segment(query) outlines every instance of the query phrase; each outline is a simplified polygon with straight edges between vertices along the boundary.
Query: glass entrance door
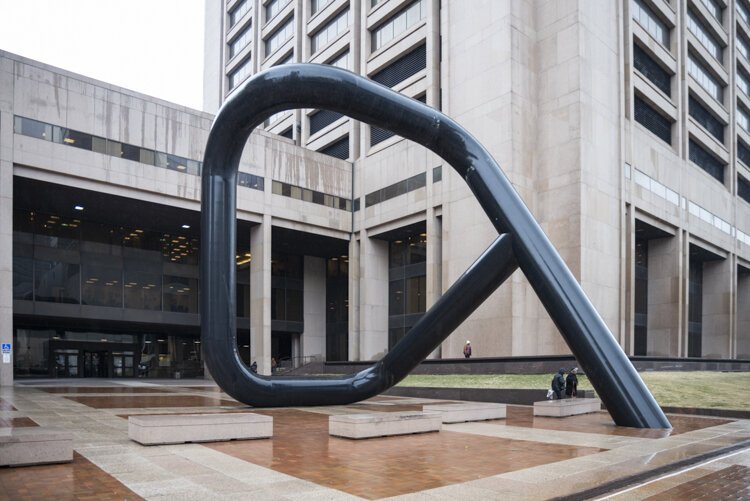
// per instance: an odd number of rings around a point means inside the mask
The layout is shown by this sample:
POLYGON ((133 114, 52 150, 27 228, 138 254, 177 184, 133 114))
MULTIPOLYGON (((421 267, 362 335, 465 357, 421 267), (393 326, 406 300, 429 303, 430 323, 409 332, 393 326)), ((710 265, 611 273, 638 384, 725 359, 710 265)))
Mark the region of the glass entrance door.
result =
POLYGON ((134 353, 132 352, 113 352, 113 377, 134 377, 134 353))
POLYGON ((79 351, 75 349, 59 349, 54 351, 54 375, 57 377, 78 377, 79 373, 78 369, 79 365, 79 351))
POLYGON ((109 352, 107 351, 83 351, 84 367, 84 377, 92 377, 105 378, 109 377, 109 362, 108 358, 109 352))

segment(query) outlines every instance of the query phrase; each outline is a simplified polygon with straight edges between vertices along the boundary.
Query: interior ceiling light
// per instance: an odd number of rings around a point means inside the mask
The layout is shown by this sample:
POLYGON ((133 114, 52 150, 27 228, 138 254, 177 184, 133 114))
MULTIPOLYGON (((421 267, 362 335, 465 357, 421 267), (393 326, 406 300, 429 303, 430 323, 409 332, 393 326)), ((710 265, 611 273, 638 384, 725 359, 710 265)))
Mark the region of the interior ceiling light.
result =
POLYGON ((183 224, 181 227, 184 229, 189 229, 190 227, 191 226, 187 224, 183 224))

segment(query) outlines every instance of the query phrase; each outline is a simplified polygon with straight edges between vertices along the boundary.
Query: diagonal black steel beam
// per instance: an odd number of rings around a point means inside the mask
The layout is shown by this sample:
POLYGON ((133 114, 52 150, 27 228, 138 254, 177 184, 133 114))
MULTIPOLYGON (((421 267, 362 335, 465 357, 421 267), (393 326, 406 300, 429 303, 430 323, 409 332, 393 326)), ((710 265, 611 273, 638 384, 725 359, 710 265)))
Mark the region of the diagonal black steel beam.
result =
MULTIPOLYGON (((395 384, 425 357, 480 303, 454 307, 463 298, 447 294, 424 315, 428 326, 410 332, 381 363, 354 375, 343 378, 267 378, 250 373, 238 357, 235 338, 236 308, 235 302, 236 180, 241 153, 252 130, 277 111, 299 108, 320 108, 335 111, 394 132, 423 145, 442 157, 464 178, 499 233, 504 235, 455 283, 469 295, 477 283, 491 292, 519 265, 603 401, 617 425, 668 429, 671 425, 583 291, 491 155, 470 134, 445 115, 388 88, 347 71, 323 65, 289 64, 269 69, 252 77, 233 93, 219 111, 210 132, 204 159, 202 185, 202 246, 201 275, 203 286, 201 300, 203 347, 209 371, 223 389, 236 398, 251 405, 307 405, 344 403, 359 400, 395 384), (490 276, 471 273, 493 262, 501 268, 490 276)), ((477 301, 483 295, 475 292, 470 298, 477 301)))

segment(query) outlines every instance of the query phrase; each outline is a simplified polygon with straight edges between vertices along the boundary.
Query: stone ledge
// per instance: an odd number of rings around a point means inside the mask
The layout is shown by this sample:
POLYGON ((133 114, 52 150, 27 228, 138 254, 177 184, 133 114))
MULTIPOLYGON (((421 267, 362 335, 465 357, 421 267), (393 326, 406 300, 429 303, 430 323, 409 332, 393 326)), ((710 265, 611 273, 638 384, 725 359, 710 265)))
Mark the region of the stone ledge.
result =
POLYGON ((338 415, 329 417, 329 434, 335 436, 354 439, 359 439, 386 436, 440 431, 442 424, 442 416, 440 412, 404 412, 382 413, 338 415))
POLYGON ((506 404, 466 402, 467 403, 447 404, 428 404, 423 407, 428 411, 440 412, 442 416, 442 423, 453 423, 499 419, 504 419, 506 416, 506 404))
POLYGON ((71 462, 73 458, 73 447, 72 443, 73 437, 70 432, 41 427, 26 427, 22 428, 0 428, 0 466, 23 466, 54 463, 71 462))
POLYGON ((273 417, 250 413, 225 413, 218 414, 154 415, 130 416, 128 420, 128 435, 130 439, 145 445, 170 444, 193 442, 205 442, 268 438, 273 435, 273 417))
POLYGON ((572 399, 553 400, 549 400, 534 402, 533 411, 534 416, 562 417, 585 414, 601 410, 601 403, 599 399, 593 398, 570 398, 572 399))

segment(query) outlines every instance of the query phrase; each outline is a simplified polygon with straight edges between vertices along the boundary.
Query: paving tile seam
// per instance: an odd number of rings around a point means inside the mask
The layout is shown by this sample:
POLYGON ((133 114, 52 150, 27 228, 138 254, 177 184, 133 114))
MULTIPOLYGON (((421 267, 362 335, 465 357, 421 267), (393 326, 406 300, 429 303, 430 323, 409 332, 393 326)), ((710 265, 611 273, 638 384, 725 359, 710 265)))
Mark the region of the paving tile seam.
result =
POLYGON ((649 443, 659 439, 651 439, 636 437, 611 436, 599 434, 569 431, 552 435, 556 430, 534 429, 509 425, 503 425, 479 423, 461 423, 444 425, 443 430, 519 440, 543 442, 574 446, 585 446, 612 449, 630 446, 639 446, 644 443, 649 443), (521 436, 526 438, 517 438, 521 436))
POLYGON ((573 501, 589 499, 596 497, 600 497, 628 487, 638 483, 642 483, 662 476, 673 471, 684 469, 690 466, 706 462, 711 459, 720 458, 736 451, 741 451, 744 449, 750 449, 750 439, 746 441, 673 462, 655 468, 631 475, 605 482, 596 487, 580 491, 570 495, 555 497, 552 501, 573 501))

